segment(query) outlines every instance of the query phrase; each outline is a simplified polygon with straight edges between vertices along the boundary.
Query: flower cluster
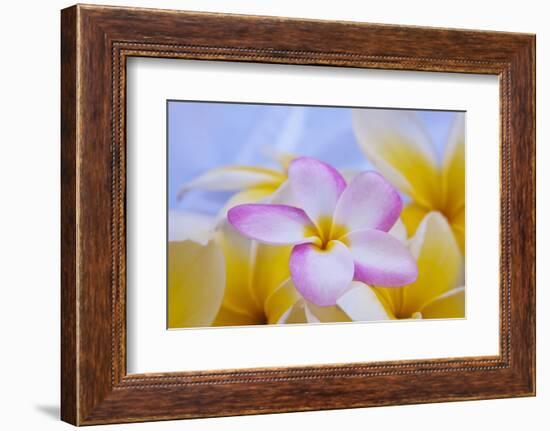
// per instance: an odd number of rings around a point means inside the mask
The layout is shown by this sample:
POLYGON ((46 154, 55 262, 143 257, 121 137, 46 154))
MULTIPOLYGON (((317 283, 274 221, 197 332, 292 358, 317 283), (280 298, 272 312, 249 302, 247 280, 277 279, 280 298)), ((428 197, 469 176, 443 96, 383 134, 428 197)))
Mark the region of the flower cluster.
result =
POLYGON ((424 125, 412 112, 377 110, 356 110, 351 114, 358 144, 377 171, 357 172, 350 178, 329 164, 313 158, 284 155, 279 158, 280 170, 243 166, 228 166, 207 172, 183 187, 182 192, 195 188, 236 191, 217 217, 209 218, 186 212, 170 212, 168 277, 169 327, 356 321, 419 318, 464 318, 464 127, 460 117, 451 129, 441 163, 424 125))
POLYGON ((397 287, 416 281, 417 274, 416 263, 404 244, 386 232, 397 222, 402 208, 402 201, 395 189, 378 174, 371 172, 360 173, 347 187, 345 180, 333 167, 314 159, 302 157, 291 162, 288 173, 290 190, 297 206, 274 204, 244 204, 231 208, 228 212, 228 222, 248 238, 272 245, 293 245, 289 265, 292 281, 299 292, 307 301, 320 306, 335 305, 337 300, 348 290, 353 280, 375 285, 397 287))

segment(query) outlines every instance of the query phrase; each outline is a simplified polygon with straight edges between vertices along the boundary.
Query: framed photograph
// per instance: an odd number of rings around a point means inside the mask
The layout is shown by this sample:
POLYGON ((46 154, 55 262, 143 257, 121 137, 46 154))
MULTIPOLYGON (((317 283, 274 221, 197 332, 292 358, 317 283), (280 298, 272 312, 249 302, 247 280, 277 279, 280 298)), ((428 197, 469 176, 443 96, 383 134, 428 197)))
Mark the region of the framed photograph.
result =
POLYGON ((62 365, 61 416, 68 423, 82 425, 528 396, 535 395, 535 35, 523 34, 81 5, 62 10, 61 42, 62 54, 62 365))

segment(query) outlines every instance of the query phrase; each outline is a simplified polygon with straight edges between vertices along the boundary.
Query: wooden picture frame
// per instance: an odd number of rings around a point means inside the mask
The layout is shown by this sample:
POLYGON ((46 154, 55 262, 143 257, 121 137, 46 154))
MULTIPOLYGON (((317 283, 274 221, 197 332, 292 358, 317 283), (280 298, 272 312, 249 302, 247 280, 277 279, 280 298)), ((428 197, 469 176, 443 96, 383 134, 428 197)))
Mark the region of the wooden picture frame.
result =
POLYGON ((375 406, 526 396, 535 395, 535 35, 523 34, 294 19, 78 5, 62 10, 61 42, 62 174, 62 232, 61 419, 72 424, 81 425, 375 406), (330 66, 380 69, 491 74, 500 77, 501 176, 500 261, 500 352, 498 356, 277 368, 147 374, 126 374, 125 267, 125 64, 133 56, 330 66))

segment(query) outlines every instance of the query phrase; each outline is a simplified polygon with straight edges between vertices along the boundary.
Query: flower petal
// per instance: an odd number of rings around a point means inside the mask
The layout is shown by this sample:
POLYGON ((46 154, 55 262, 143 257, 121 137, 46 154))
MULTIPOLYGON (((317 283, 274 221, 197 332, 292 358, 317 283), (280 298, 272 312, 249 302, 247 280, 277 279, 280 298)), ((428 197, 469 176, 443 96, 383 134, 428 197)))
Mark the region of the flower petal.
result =
POLYGON ((212 323, 212 326, 237 326, 260 325, 265 324, 265 320, 264 316, 260 315, 253 315, 245 314, 228 307, 223 303, 215 319, 212 323))
POLYGON ((263 316, 263 307, 250 283, 252 273, 254 268, 252 264, 255 242, 243 236, 232 226, 228 222, 223 222, 219 227, 216 233, 216 240, 224 254, 226 269, 226 282, 225 291, 223 299, 223 307, 226 311, 225 315, 228 316, 230 311, 244 316, 248 316, 251 322, 260 320, 263 316))
POLYGON ((399 240, 406 245, 408 237, 406 227, 402 220, 399 218, 394 225, 388 232, 389 234, 393 236, 399 240))
POLYGON ((292 246, 276 246, 254 242, 254 249, 250 263, 251 270, 250 283, 253 293, 261 305, 265 304, 266 299, 286 280, 290 278, 289 262, 292 246))
POLYGON ((429 135, 414 112, 402 110, 356 109, 352 111, 354 129, 359 145, 368 158, 389 181, 396 187, 419 203, 430 208, 440 208, 442 197, 441 183, 436 151, 429 135))
POLYGON ((287 179, 277 187, 270 186, 256 187, 243 190, 233 195, 222 208, 218 216, 218 221, 221 221, 225 219, 229 210, 234 207, 242 204, 259 203, 280 204, 292 206, 296 206, 290 186, 289 182, 287 179))
POLYGON ((452 230, 459 245, 461 249, 463 256, 465 252, 465 209, 464 207, 456 213, 450 221, 452 230))
POLYGON ((349 290, 337 300, 337 305, 354 321, 373 321, 393 319, 395 318, 392 313, 380 300, 372 288, 369 286, 360 282, 352 282, 349 290))
POLYGON ((168 328, 174 328, 210 326, 217 314, 221 304, 225 286, 225 267, 224 256, 215 241, 211 241, 206 245, 201 245, 191 241, 178 241, 168 243, 168 328))
POLYGON ((291 279, 289 278, 279 285, 266 300, 264 305, 265 311, 269 324, 277 323, 286 312, 297 302, 302 298, 297 291, 291 279))
POLYGON ((233 207, 244 204, 259 203, 270 203, 271 198, 277 190, 277 188, 271 187, 259 187, 255 188, 251 188, 240 191, 231 196, 218 213, 217 216, 217 222, 222 223, 226 220, 227 212, 233 207))
POLYGON ((451 290, 441 295, 428 304, 424 305, 420 311, 423 318, 465 318, 465 290, 464 286, 462 286, 451 290))
POLYGON ((255 187, 271 186, 276 187, 285 180, 285 175, 281 172, 276 170, 258 167, 233 165, 216 168, 209 170, 183 186, 177 194, 180 199, 189 189, 218 190, 235 191, 255 187))
POLYGON ((241 233, 246 237, 270 244, 300 244, 314 241, 316 238, 316 228, 303 210, 295 207, 285 205, 259 204, 244 204, 231 208, 228 212, 228 221, 232 225, 241 233))
POLYGON ((409 202, 403 209, 401 213, 401 217, 406 227, 408 236, 411 237, 413 236, 417 229, 419 224, 430 210, 424 207, 419 205, 415 202, 409 202))
POLYGON ((303 300, 300 300, 287 310, 281 317, 277 323, 280 324, 301 324, 308 323, 305 311, 305 305, 303 300))
POLYGON ((339 171, 346 182, 346 184, 348 184, 357 176, 366 170, 367 169, 351 168, 340 168, 339 171))
POLYGON ((443 166, 443 179, 445 187, 445 194, 446 200, 445 205, 446 213, 451 217, 465 205, 465 118, 464 113, 456 113, 455 118, 451 127, 445 151, 443 166))
POLYGON ((170 210, 168 216, 168 233, 169 241, 184 241, 189 240, 202 245, 206 245, 212 238, 216 222, 215 217, 210 216, 195 212, 179 210, 170 210))
POLYGON ((305 303, 305 311, 308 323, 331 323, 350 322, 351 320, 349 316, 344 312, 343 312, 341 308, 336 305, 332 306, 318 306, 314 304, 310 303, 305 303))
POLYGON ((222 308, 214 324, 227 324, 231 325, 244 324, 264 324, 266 319, 276 312, 270 308, 269 314, 265 304, 266 298, 273 294, 290 275, 288 262, 292 246, 274 246, 262 244, 244 237, 232 226, 226 222, 221 224, 216 235, 216 239, 222 248, 226 261, 226 285, 222 308), (235 322, 230 322, 233 317, 235 322))
POLYGON ((409 248, 417 260, 419 275, 415 282, 405 287, 401 315, 410 316, 414 313, 420 311, 422 307, 444 293, 464 283, 464 263, 462 254, 446 218, 438 212, 432 212, 427 215, 419 226, 415 235, 411 240, 409 248))
POLYGON ((301 157, 292 161, 289 166, 289 179, 293 194, 299 207, 304 209, 307 215, 319 226, 319 222, 325 218, 330 220, 339 197, 346 186, 345 181, 338 171, 329 165, 318 160, 306 157, 301 157))
POLYGON ((400 240, 389 234, 378 230, 368 229, 349 233, 341 239, 348 245, 354 260, 355 268, 354 279, 369 284, 388 287, 398 287, 414 282, 418 275, 418 269, 414 257, 400 240))
POLYGON ((368 229, 375 229, 387 231, 393 226, 399 217, 403 206, 402 201, 396 189, 380 175, 374 172, 364 172, 356 177, 343 192, 337 204, 334 215, 333 227, 344 226, 349 231, 368 229))
POLYGON ((323 250, 312 244, 303 244, 294 247, 290 259, 290 270, 292 278, 297 289, 305 299, 314 304, 322 306, 334 305, 339 297, 345 292, 353 278, 354 266, 351 254, 345 245, 338 241, 330 241, 325 250, 323 250))
POLYGON ((280 167, 286 171, 291 161, 299 157, 295 154, 283 151, 277 149, 272 146, 267 146, 260 149, 263 155, 277 163, 280 167))
POLYGON ((293 193, 290 185, 290 181, 286 180, 270 195, 266 201, 266 203, 275 204, 287 205, 296 207, 300 207, 297 203, 293 193))

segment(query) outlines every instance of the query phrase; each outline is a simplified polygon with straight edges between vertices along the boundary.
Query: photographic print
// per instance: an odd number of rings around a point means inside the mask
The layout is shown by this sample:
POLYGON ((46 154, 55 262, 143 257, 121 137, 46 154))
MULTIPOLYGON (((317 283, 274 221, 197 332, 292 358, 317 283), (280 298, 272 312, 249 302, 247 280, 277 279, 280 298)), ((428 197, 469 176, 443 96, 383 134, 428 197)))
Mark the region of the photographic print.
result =
POLYGON ((535 34, 261 16, 84 5, 74 5, 61 12, 61 293, 61 419, 74 425, 91 425, 534 396, 536 391, 536 81, 536 38, 535 34))
POLYGON ((167 305, 169 329, 197 327, 384 321, 400 319, 442 319, 465 318, 465 112, 445 111, 184 101, 167 101, 168 202, 167 207, 167 305))

